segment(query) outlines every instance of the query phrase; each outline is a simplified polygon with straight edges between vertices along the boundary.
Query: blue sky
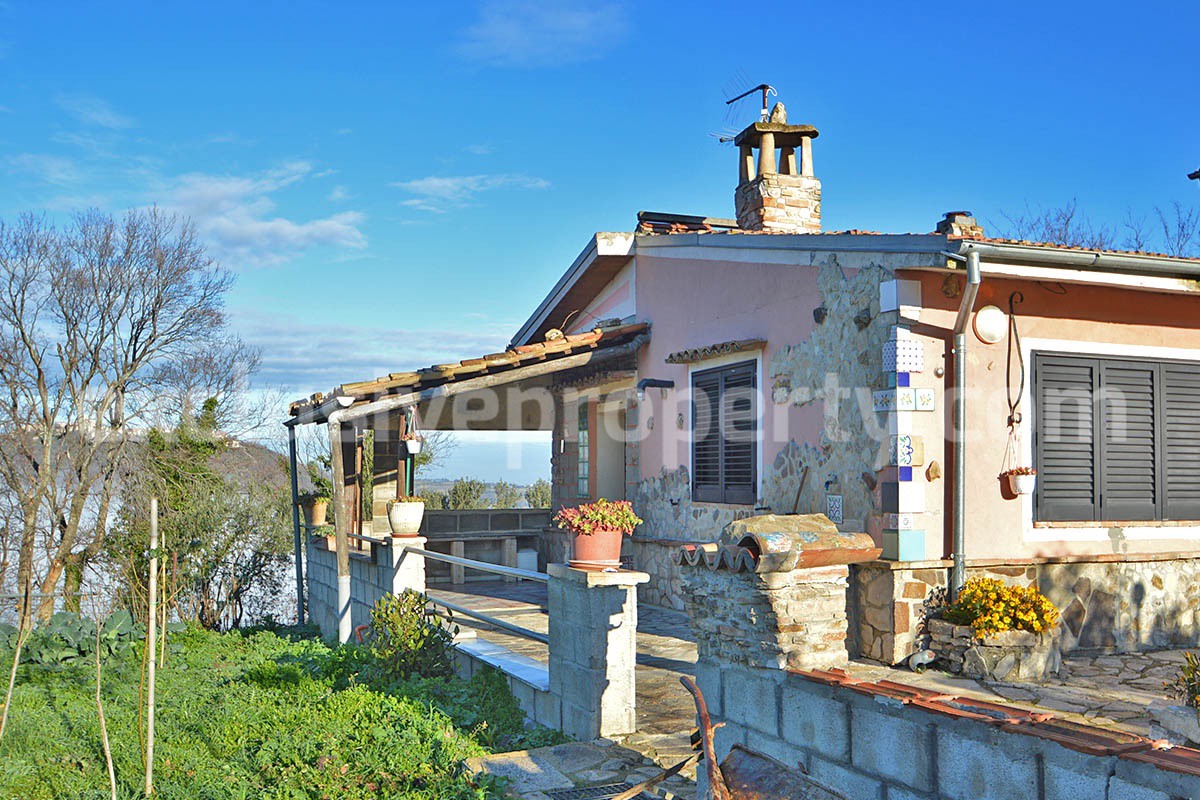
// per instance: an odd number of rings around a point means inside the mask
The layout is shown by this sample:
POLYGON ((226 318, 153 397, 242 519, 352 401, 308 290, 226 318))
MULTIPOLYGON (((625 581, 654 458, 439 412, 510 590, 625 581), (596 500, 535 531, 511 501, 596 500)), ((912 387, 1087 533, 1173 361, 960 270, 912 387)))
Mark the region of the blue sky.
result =
MULTIPOLYGON (((814 149, 826 227, 927 232, 946 209, 970 208, 994 231, 1008 212, 1070 201, 1105 223, 1173 202, 1200 203, 1200 187, 1184 176, 1200 166, 1200 109, 1194 101, 1200 70, 1200 4, 1180 3, 830 4, 762 4, 499 0, 452 3, 45 3, 5 0, 0 12, 0 216, 94 206, 114 211, 154 203, 192 216, 216 256, 240 277, 228 303, 234 327, 265 351, 261 382, 299 396, 340 382, 500 349, 595 230, 629 230, 639 209, 731 216, 735 154, 708 135, 726 128, 725 88, 767 81, 776 86, 793 122, 809 122, 822 131, 814 149)), ((503 445, 461 446, 449 471, 524 479, 545 471, 545 444, 532 445, 526 467, 511 469, 503 445)), ((752 120, 750 105, 733 125, 752 120)))

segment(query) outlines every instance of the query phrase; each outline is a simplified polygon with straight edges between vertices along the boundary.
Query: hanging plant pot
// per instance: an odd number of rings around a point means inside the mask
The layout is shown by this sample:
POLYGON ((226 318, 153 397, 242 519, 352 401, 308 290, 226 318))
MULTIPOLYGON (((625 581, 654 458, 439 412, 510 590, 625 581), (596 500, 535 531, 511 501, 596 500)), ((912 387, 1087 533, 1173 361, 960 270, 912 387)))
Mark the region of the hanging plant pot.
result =
POLYGON ((407 454, 412 455, 420 454, 422 450, 423 441, 419 439, 411 439, 404 442, 407 454))
POLYGON ((1036 488, 1037 474, 1033 471, 1016 470, 1005 473, 1010 489, 1014 494, 1021 495, 1033 494, 1036 488))

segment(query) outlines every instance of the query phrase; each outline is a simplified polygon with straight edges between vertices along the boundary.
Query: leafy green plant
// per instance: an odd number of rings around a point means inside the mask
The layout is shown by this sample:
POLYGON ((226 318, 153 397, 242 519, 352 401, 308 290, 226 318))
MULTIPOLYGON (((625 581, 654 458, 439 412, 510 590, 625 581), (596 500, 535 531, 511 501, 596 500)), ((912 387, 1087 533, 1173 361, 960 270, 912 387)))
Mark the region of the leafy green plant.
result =
POLYGON ((405 590, 401 595, 387 594, 377 602, 371 613, 372 653, 379 661, 382 668, 405 678, 417 674, 427 677, 442 677, 453 675, 453 638, 458 629, 442 622, 441 618, 429 607, 427 596, 412 590, 405 590))
POLYGON ((591 535, 600 530, 614 530, 629 536, 636 527, 644 521, 633 512, 631 504, 627 501, 611 501, 601 498, 595 502, 562 509, 555 515, 554 520, 558 527, 579 535, 591 535))
POLYGON ((1174 682, 1164 682, 1164 689, 1174 698, 1183 702, 1190 707, 1200 709, 1200 657, 1194 652, 1186 652, 1184 664, 1180 668, 1180 672, 1174 682))
MULTIPOLYGON (((145 637, 144 625, 135 624, 132 614, 127 611, 119 611, 108 617, 98 631, 95 622, 74 612, 57 612, 51 619, 33 631, 23 653, 22 663, 46 665, 59 665, 76 664, 93 659, 98 647, 101 658, 124 655, 145 637)), ((0 634, 8 648, 16 647, 16 627, 0 625, 0 634)), ((172 623, 171 629, 180 630, 180 625, 172 623)))

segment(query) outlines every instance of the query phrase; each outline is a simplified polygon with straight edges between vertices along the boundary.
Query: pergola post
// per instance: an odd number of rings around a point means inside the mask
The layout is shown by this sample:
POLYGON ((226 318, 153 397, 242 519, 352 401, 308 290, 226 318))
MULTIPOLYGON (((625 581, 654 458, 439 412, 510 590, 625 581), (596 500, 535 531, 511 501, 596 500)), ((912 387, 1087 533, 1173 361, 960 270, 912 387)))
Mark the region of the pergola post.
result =
POLYGON ((337 603, 338 641, 342 643, 349 642, 353 631, 351 612, 351 585, 348 536, 351 519, 346 483, 344 427, 340 420, 331 415, 328 425, 331 449, 332 481, 332 505, 334 509, 335 540, 337 567, 337 603))
POLYGON ((301 528, 299 504, 297 444, 295 426, 288 425, 289 460, 291 481, 293 529, 294 535, 296 590, 297 613, 297 624, 303 624, 305 620, 305 602, 303 556, 304 544, 301 528))

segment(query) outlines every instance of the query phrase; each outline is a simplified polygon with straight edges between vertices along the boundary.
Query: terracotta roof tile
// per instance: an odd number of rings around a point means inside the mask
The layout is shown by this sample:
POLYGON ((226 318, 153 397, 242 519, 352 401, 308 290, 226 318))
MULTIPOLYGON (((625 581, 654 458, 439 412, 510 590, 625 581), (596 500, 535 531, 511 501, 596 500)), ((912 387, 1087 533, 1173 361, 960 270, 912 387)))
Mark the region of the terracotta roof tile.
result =
MULTIPOLYGON (((647 323, 636 323, 612 328, 600 329, 564 336, 533 344, 519 346, 500 353, 494 353, 453 363, 433 365, 419 370, 390 373, 386 376, 362 381, 345 383, 333 390, 329 396, 349 396, 360 398, 424 389, 467 377, 472 377, 492 371, 502 371, 529 363, 566 356, 578 352, 625 343, 649 329, 647 323)), ((321 404, 327 395, 317 393, 309 397, 292 403, 289 408, 290 414, 294 416, 321 404)))

